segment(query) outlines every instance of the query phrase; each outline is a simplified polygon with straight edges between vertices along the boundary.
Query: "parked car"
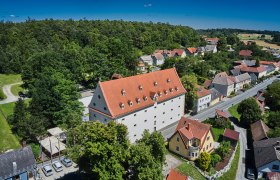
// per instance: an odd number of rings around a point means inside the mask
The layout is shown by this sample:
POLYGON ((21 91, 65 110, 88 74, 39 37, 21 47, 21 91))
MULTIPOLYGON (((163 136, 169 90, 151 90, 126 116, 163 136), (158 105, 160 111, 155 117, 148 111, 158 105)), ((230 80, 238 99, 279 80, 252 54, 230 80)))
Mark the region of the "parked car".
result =
POLYGON ((68 167, 72 166, 72 161, 70 159, 63 156, 63 157, 60 158, 61 163, 66 167, 68 167))
POLYGON ((52 164, 52 165, 56 172, 59 172, 63 170, 61 163, 58 161, 54 161, 52 164))
POLYGON ((47 164, 48 165, 44 165, 42 168, 43 173, 44 171, 45 176, 51 176, 53 174, 52 170, 51 165, 47 164))
POLYGON ((254 180, 255 178, 254 170, 250 168, 248 168, 247 171, 247 178, 249 179, 253 179, 254 180))

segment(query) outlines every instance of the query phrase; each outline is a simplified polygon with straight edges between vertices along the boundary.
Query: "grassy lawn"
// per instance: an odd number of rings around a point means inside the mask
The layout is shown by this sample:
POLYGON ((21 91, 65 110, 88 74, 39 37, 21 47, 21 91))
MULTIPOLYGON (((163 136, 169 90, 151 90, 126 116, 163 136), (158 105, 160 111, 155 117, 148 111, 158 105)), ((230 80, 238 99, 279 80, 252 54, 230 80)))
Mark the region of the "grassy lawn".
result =
POLYGON ((215 139, 214 139, 216 142, 220 142, 218 141, 222 139, 223 132, 224 134, 224 129, 214 128, 212 128, 212 129, 214 136, 215 139))
POLYGON ((236 175, 238 167, 239 162, 240 150, 240 144, 238 141, 238 145, 235 156, 232 162, 232 165, 229 171, 222 175, 219 179, 220 180, 234 180, 236 179, 236 175))
POLYGON ((21 84, 15 84, 17 85, 13 85, 11 88, 11 92, 16 96, 18 96, 18 93, 21 92, 19 91, 24 92, 24 90, 21 86, 21 84))
POLYGON ((239 122, 240 119, 240 115, 237 111, 237 107, 238 109, 239 104, 237 104, 233 106, 228 109, 228 110, 232 116, 238 119, 239 122))
POLYGON ((4 74, 0 74, 0 90, 2 93, 2 87, 5 85, 14 83, 21 82, 21 76, 17 74, 16 75, 14 74, 8 75, 4 74))
POLYGON ((181 173, 185 175, 191 176, 193 179, 198 180, 205 180, 205 177, 201 175, 199 171, 196 170, 198 169, 196 169, 190 164, 187 163, 189 162, 184 162, 184 163, 177 167, 176 170, 177 170, 181 173))
MULTIPOLYGON (((15 149, 20 147, 20 145, 18 139, 13 135, 9 125, 4 117, 1 112, 0 117, 0 152, 3 152, 10 149, 15 149)), ((10 103, 1 105, 0 106, 1 109, 5 115, 6 116, 11 115, 13 112, 13 108, 15 104, 16 103, 10 103)))

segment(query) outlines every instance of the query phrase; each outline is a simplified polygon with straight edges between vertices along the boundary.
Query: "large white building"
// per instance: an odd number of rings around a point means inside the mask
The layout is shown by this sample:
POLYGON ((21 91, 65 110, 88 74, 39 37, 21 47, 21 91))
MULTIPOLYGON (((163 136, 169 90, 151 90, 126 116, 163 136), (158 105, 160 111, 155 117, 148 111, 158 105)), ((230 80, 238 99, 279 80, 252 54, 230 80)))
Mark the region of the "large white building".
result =
POLYGON ((89 107, 90 116, 90 120, 97 120, 103 123, 107 123, 112 120, 127 126, 130 140, 132 142, 142 137, 142 133, 146 129, 150 132, 161 129, 179 120, 184 114, 185 90, 176 72, 175 68, 165 70, 123 78, 104 82, 99 82, 89 107))

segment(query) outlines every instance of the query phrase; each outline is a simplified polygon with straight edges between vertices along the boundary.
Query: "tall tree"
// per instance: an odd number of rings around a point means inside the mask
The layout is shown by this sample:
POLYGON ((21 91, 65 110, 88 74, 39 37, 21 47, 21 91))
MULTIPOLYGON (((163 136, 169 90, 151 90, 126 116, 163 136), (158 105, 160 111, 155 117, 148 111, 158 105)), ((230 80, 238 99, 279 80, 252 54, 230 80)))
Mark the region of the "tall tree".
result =
POLYGON ((251 97, 251 98, 246 99, 242 101, 239 105, 237 110, 240 115, 241 113, 241 115, 240 119, 242 124, 247 127, 249 127, 251 123, 252 123, 261 119, 261 111, 255 99, 251 97))
POLYGON ((278 81, 279 82, 275 82, 268 86, 265 93, 266 104, 270 107, 271 110, 276 111, 280 109, 280 82, 278 81))
POLYGON ((197 91, 196 87, 197 83, 197 79, 195 75, 193 74, 189 74, 191 75, 186 75, 181 78, 181 81, 184 87, 187 91, 186 96, 185 94, 186 100, 185 98, 186 109, 190 110, 193 109, 195 102, 197 99, 198 98, 196 92, 197 91))
POLYGON ((211 159, 210 154, 206 152, 202 152, 197 160, 198 162, 198 164, 199 168, 203 170, 204 171, 208 171, 210 168, 211 159))

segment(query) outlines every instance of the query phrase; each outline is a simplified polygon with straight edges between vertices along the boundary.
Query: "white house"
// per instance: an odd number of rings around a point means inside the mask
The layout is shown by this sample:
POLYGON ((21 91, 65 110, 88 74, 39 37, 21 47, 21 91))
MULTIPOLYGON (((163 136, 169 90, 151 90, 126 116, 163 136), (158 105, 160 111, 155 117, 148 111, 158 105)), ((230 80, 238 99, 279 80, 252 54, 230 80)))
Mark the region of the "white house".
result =
POLYGON ((195 107, 195 112, 198 112, 208 107, 209 107, 211 100, 211 91, 206 89, 202 86, 197 86, 197 93, 196 91, 197 95, 198 99, 197 99, 195 107))
POLYGON ((168 69, 119 79, 103 82, 99 82, 89 107, 90 116, 90 120, 99 121, 103 123, 107 123, 113 120, 127 126, 129 135, 128 135, 131 142, 135 142, 135 140, 140 139, 144 130, 146 129, 150 132, 161 129, 179 120, 184 114, 185 90, 175 69, 175 68, 168 69))
POLYGON ((152 66, 153 64, 153 59, 151 55, 144 55, 140 57, 139 60, 139 61, 143 61, 144 63, 148 63, 147 64, 152 66))
POLYGON ((156 66, 162 65, 163 64, 165 59, 163 55, 160 53, 156 53, 152 54, 153 61, 153 65, 156 66))

